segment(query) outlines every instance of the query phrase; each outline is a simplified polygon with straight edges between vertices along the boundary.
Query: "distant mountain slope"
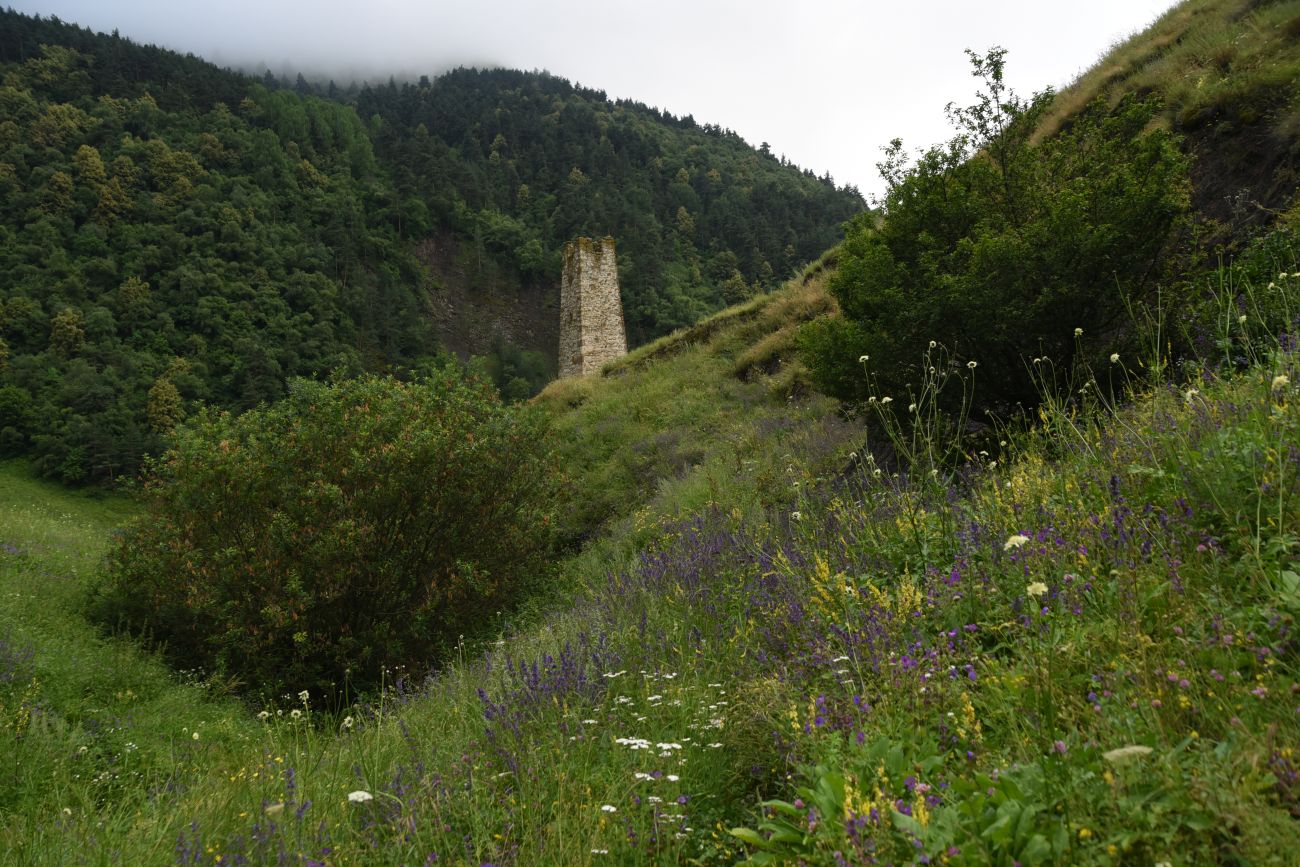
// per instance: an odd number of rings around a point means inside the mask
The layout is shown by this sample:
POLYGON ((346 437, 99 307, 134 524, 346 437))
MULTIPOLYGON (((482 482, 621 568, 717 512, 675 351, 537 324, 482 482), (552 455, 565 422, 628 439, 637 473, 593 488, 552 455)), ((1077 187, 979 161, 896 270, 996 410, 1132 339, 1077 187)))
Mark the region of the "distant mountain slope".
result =
POLYGON ((688 323, 774 282, 836 239, 842 219, 862 208, 860 197, 748 147, 735 136, 630 105, 612 106, 599 95, 542 74, 458 71, 436 83, 349 92, 360 108, 238 74, 188 56, 4 9, 0 13, 0 454, 29 454, 44 475, 70 482, 104 481, 131 474, 197 400, 237 410, 280 397, 289 377, 421 368, 444 350, 490 356, 483 368, 515 398, 540 388, 554 362, 560 245, 574 232, 614 233, 620 240, 620 264, 632 339, 645 339, 688 323))
POLYGON ((171 53, 58 27, 3 12, 4 53, 0 60, 0 350, 0 450, 33 455, 42 474, 72 482, 107 480, 131 473, 196 399, 238 410, 282 395, 287 378, 415 365, 437 350, 426 312, 425 274, 384 213, 392 189, 375 160, 366 131, 350 109, 324 100, 269 92, 249 80, 171 53), (93 54, 54 44, 28 56, 24 28, 93 48, 93 54))
POLYGON ((525 278, 545 278, 558 272, 558 249, 574 235, 613 235, 617 238, 629 335, 634 345, 690 323, 761 288, 771 288, 840 239, 840 224, 865 206, 859 194, 777 159, 765 146, 757 151, 733 133, 626 101, 610 102, 603 92, 582 88, 548 74, 503 70, 456 69, 431 81, 363 89, 356 99, 357 111, 369 122, 378 155, 391 167, 405 219, 416 224, 449 226, 474 241, 475 250, 514 267, 525 278))

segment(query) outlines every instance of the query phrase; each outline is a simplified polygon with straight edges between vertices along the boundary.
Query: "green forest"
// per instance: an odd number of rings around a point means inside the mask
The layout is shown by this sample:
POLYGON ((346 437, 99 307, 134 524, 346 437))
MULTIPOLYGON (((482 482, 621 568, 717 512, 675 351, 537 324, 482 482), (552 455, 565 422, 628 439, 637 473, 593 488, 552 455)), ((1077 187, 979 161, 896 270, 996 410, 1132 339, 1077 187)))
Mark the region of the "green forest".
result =
MULTIPOLYGON (((576 234, 613 234, 620 242, 620 273, 630 340, 642 343, 773 285, 837 240, 843 220, 864 208, 858 193, 800 170, 725 131, 585 90, 543 73, 461 70, 415 84, 318 88, 239 74, 188 56, 9 10, 0 16, 0 455, 29 455, 40 475, 67 483, 109 483, 132 476, 176 424, 202 404, 242 411, 283 396, 291 378, 383 372, 406 376, 450 362, 428 314, 428 295, 440 279, 416 253, 431 235, 450 235, 474 262, 463 288, 476 303, 491 304, 500 285, 529 286, 557 295, 560 248, 576 234)), ((537 391, 553 373, 554 346, 517 346, 485 334, 482 370, 513 399, 537 391)))
POLYGON ((357 113, 368 121, 377 154, 391 168, 404 220, 415 226, 449 225, 529 277, 559 273, 558 250, 574 236, 613 234, 618 241, 628 335, 634 345, 690 324, 723 306, 769 288, 834 244, 840 236, 839 224, 863 208, 859 194, 777 160, 764 143, 757 152, 732 132, 625 101, 611 103, 602 92, 579 88, 555 76, 506 70, 457 69, 432 82, 363 88, 356 98, 357 113))

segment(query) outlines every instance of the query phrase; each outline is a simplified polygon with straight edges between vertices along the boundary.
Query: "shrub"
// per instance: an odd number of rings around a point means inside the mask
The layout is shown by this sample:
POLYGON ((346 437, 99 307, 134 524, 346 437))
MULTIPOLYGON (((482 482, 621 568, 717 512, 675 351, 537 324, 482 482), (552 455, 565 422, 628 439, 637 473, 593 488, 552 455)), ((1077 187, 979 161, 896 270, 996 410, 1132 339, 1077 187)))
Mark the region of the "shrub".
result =
POLYGON ((260 691, 309 688, 327 695, 347 679, 360 689, 374 687, 388 666, 427 668, 441 660, 462 635, 471 635, 536 584, 550 542, 552 521, 548 512, 558 480, 538 412, 503 405, 490 386, 444 371, 418 383, 373 377, 322 384, 298 380, 285 401, 236 416, 205 410, 177 431, 174 447, 154 468, 146 489, 149 513, 125 532, 109 555, 98 616, 151 632, 175 662, 204 668, 260 691))
POLYGON ((879 168, 889 185, 883 223, 866 214, 849 223, 830 289, 843 311, 843 321, 816 321, 805 328, 801 342, 819 387, 838 397, 859 400, 868 396, 858 357, 868 354, 879 389, 900 399, 909 389, 903 362, 912 362, 933 339, 950 346, 962 360, 978 360, 981 384, 976 398, 985 409, 1033 402, 1037 391, 1023 353, 1049 357, 1068 370, 1080 345, 1098 364, 1119 348, 1112 342, 1127 317, 1127 306, 1152 290, 1160 260, 1187 205, 1187 164, 1170 135, 1149 128, 1155 107, 1130 99, 1112 109, 1099 102, 1075 119, 1069 130, 1039 142, 1033 136, 1052 95, 1048 91, 1025 101, 1008 92, 1003 82, 1003 51, 995 49, 985 58, 972 55, 974 73, 986 87, 973 107, 948 110, 958 132, 948 144, 928 150, 911 166, 896 139, 879 168), (1082 344, 1074 342, 1075 328, 1084 328, 1082 344))

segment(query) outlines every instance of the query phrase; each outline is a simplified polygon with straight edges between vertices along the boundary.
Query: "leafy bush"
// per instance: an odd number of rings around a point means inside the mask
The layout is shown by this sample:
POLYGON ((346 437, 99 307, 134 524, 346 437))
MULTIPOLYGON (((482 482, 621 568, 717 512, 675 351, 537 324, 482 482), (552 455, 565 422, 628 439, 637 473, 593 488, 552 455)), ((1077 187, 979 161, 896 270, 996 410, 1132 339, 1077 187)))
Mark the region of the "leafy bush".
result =
POLYGON ((1079 116, 1069 130, 1040 142, 1033 136, 1052 95, 1045 91, 1026 101, 1008 92, 1003 81, 1003 51, 995 49, 983 58, 972 55, 974 73, 986 87, 973 107, 948 110, 958 134, 946 145, 930 148, 910 167, 897 139, 879 169, 889 184, 883 223, 866 214, 850 223, 830 289, 842 307, 843 320, 811 323, 801 339, 819 388, 845 399, 863 399, 866 386, 858 358, 867 354, 879 388, 901 400, 908 382, 900 362, 917 358, 932 339, 948 344, 964 360, 977 360, 981 367, 978 399, 985 408, 1032 402, 1037 392, 1023 354, 1047 355, 1068 369, 1080 345, 1099 362, 1116 350, 1113 341, 1126 316, 1126 305, 1152 291, 1162 253, 1187 205, 1187 163, 1169 134, 1147 128, 1155 110, 1151 104, 1131 99, 1112 109, 1099 102, 1079 116), (1084 328, 1084 342, 1075 345, 1075 328, 1084 328))
POLYGON ((175 661, 212 670, 256 689, 333 691, 347 678, 360 689, 375 686, 387 666, 427 667, 436 664, 461 635, 481 630, 491 614, 518 600, 536 581, 551 538, 550 506, 558 479, 538 413, 502 405, 490 386, 443 371, 420 383, 373 377, 322 384, 297 380, 286 401, 237 416, 206 410, 178 431, 174 447, 158 465, 147 487, 148 515, 125 532, 110 555, 98 614, 153 633, 175 661))

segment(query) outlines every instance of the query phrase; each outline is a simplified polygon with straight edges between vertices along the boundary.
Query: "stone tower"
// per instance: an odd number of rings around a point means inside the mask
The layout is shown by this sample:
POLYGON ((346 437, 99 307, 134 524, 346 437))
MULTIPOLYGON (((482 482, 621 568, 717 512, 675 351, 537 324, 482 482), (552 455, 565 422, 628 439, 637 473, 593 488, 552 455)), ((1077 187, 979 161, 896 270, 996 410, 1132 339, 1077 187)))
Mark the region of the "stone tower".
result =
POLYGON ((565 245, 560 307, 561 319, 559 345, 559 374, 561 378, 587 375, 599 371, 602 365, 627 353, 625 330, 615 258, 615 242, 611 236, 598 241, 581 237, 565 245))

